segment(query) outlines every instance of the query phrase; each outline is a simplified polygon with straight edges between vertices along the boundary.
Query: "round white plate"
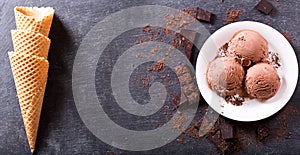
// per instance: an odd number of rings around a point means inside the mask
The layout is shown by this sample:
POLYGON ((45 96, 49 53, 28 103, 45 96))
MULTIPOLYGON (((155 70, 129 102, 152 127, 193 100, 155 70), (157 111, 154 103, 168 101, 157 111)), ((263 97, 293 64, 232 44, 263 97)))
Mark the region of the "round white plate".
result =
POLYGON ((257 121, 268 117, 274 114, 284 107, 291 97, 296 88, 298 77, 298 65, 295 53, 292 47, 283 35, 273 28, 267 25, 261 23, 249 21, 243 21, 227 25, 218 30, 207 39, 201 49, 197 59, 196 70, 196 75, 198 86, 203 97, 208 104, 216 111, 220 114, 228 118, 239 121, 257 121), (268 42, 270 51, 278 53, 279 55, 282 66, 277 70, 281 78, 281 87, 275 96, 263 102, 253 99, 252 100, 248 99, 240 106, 235 106, 227 102, 221 97, 209 89, 206 79, 206 72, 209 61, 210 62, 216 57, 219 48, 231 39, 234 33, 243 29, 250 29, 259 32, 268 42))

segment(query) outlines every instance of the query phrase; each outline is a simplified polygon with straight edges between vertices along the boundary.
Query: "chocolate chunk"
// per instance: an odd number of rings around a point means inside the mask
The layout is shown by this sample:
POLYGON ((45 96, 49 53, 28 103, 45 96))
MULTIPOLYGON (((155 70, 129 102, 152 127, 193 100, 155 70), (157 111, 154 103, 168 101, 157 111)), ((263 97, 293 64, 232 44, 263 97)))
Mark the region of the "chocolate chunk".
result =
POLYGON ((192 30, 182 29, 181 28, 180 33, 182 35, 186 37, 183 38, 183 42, 184 41, 187 39, 192 42, 194 42, 195 38, 196 38, 197 32, 192 30))
POLYGON ((188 60, 190 60, 192 52, 193 44, 194 43, 188 42, 184 45, 184 51, 186 56, 188 60))
POLYGON ((257 137, 259 141, 262 141, 266 139, 270 134, 270 129, 267 127, 263 125, 259 125, 261 126, 258 126, 257 131, 257 137))
POLYGON ((256 9, 263 13, 268 15, 269 14, 270 14, 274 7, 273 6, 273 5, 266 0, 261 0, 255 7, 256 9))
POLYGON ((226 154, 225 153, 228 149, 229 148, 229 144, 223 139, 221 138, 221 134, 219 130, 218 129, 214 135, 212 135, 211 139, 212 141, 216 146, 222 153, 222 154, 226 154))
POLYGON ((221 125, 221 130, 222 138, 225 139, 229 139, 233 138, 233 126, 230 124, 226 122, 223 122, 221 125))
POLYGON ((183 29, 180 32, 180 34, 184 36, 183 38, 182 36, 183 47, 184 45, 184 51, 187 58, 190 59, 192 52, 193 47, 193 43, 196 37, 197 33, 195 31, 183 29))
POLYGON ((197 8, 197 13, 196 18, 201 21, 211 22, 211 18, 212 14, 211 12, 200 8, 197 8))

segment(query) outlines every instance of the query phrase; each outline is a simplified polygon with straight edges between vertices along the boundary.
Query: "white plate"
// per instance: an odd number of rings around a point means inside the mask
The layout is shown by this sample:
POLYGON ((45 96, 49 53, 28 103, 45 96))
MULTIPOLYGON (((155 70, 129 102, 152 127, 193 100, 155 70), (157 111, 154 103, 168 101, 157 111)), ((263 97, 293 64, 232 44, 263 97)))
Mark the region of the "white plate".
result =
POLYGON ((295 53, 292 47, 283 35, 273 28, 267 25, 261 23, 249 21, 245 21, 241 22, 238 22, 224 26, 211 35, 204 44, 201 49, 197 59, 196 70, 196 75, 198 86, 204 99, 215 111, 224 116, 231 119, 241 121, 257 121, 268 117, 274 114, 284 107, 291 97, 296 88, 298 77, 298 65, 295 53), (206 71, 209 62, 213 60, 216 56, 220 47, 231 39, 234 33, 243 29, 250 29, 259 32, 268 42, 270 51, 278 53, 279 55, 282 66, 277 70, 281 78, 281 87, 275 96, 263 102, 254 99, 245 101, 242 106, 235 106, 225 101, 225 100, 209 89, 206 79, 206 71))

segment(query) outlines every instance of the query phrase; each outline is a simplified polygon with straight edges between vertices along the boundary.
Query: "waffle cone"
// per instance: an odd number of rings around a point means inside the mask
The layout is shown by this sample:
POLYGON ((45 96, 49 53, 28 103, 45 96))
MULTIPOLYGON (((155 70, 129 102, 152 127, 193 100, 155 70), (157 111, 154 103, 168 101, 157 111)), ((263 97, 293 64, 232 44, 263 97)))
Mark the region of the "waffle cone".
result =
POLYGON ((18 30, 13 30, 11 31, 13 43, 15 52, 21 53, 21 52, 25 54, 34 55, 42 57, 47 58, 50 45, 50 39, 39 33, 35 33, 30 31, 18 30))
POLYGON ((15 16, 16 24, 18 30, 24 30, 31 31, 43 34, 43 35, 48 36, 50 29, 52 21, 54 15, 54 11, 52 8, 48 7, 36 8, 38 7, 15 7, 14 12, 15 12, 15 16))
POLYGON ((31 151, 33 152, 35 148, 35 145, 37 134, 41 111, 44 95, 47 79, 49 64, 45 58, 27 54, 15 52, 10 52, 8 53, 14 78, 15 83, 21 110, 25 128, 27 136, 31 151))

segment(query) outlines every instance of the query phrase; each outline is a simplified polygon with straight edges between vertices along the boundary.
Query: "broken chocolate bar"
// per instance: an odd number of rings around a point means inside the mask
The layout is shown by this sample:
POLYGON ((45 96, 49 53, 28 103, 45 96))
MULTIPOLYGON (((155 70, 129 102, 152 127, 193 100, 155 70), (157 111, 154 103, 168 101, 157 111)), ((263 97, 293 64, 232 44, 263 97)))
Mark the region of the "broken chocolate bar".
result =
POLYGON ((196 18, 199 20, 203 21, 210 22, 211 20, 212 13, 209 11, 199 8, 197 8, 197 13, 196 18))
POLYGON ((196 38, 197 32, 192 30, 182 29, 181 28, 180 33, 182 35, 186 37, 183 38, 185 42, 186 38, 187 39, 192 42, 194 42, 195 38, 196 38))
POLYGON ((261 0, 255 7, 256 9, 263 13, 268 15, 269 14, 270 14, 274 7, 273 6, 273 5, 266 0, 261 0))
POLYGON ((190 30, 182 29, 180 32, 181 35, 183 35, 182 39, 184 48, 184 51, 186 56, 190 61, 190 59, 192 52, 193 47, 193 43, 196 37, 197 33, 197 32, 190 30))
POLYGON ((221 130, 222 138, 225 139, 229 139, 233 138, 233 129, 232 125, 226 122, 223 122, 221 125, 221 130))

